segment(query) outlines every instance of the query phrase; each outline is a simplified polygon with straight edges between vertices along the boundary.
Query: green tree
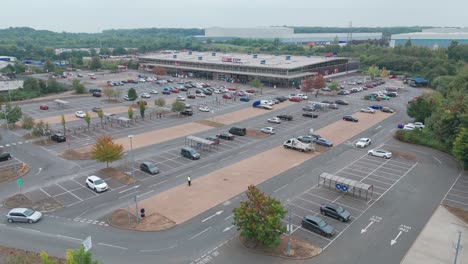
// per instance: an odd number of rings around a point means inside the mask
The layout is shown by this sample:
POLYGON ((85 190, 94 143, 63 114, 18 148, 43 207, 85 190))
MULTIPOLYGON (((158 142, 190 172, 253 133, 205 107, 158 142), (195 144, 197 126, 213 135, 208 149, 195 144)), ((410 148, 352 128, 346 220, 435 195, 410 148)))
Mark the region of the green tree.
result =
POLYGON ((455 157, 459 160, 463 162, 465 170, 467 167, 468 169, 468 130, 466 127, 462 127, 453 142, 452 152, 455 157))
POLYGON ((239 207, 234 208, 233 224, 237 226, 241 236, 271 247, 279 245, 280 239, 280 235, 286 231, 285 226, 281 224, 281 219, 285 216, 287 212, 278 200, 266 195, 253 185, 250 185, 246 193, 247 201, 242 201, 239 207))
POLYGON ((129 119, 133 119, 134 112, 132 107, 131 106, 129 107, 127 112, 128 116, 129 119))
POLYGON ((338 91, 339 89, 339 85, 336 81, 332 81, 328 86, 332 91, 338 91))
POLYGON ((370 76, 371 80, 373 80, 378 76, 379 72, 379 68, 377 66, 373 65, 374 66, 370 66, 367 71, 368 75, 370 76))
POLYGON ((114 95, 113 95, 116 100, 118 100, 120 98, 122 94, 122 90, 118 89, 114 90, 114 95))
POLYGON ((260 91, 260 94, 263 94, 263 85, 259 79, 255 79, 251 81, 250 84, 253 87, 260 91))
POLYGON ((165 99, 163 98, 157 98, 159 99, 155 99, 154 104, 160 107, 164 107, 166 104, 165 99))
POLYGON ((10 104, 6 104, 5 109, 5 111, 0 111, 0 118, 3 119, 7 119, 8 127, 10 124, 14 124, 21 119, 22 115, 22 111, 20 107, 18 106, 13 106, 13 108, 10 104))
POLYGON ((139 103, 139 109, 141 118, 144 120, 146 108, 146 106, 143 100, 140 100, 139 103))
POLYGON ((185 104, 181 103, 183 102, 175 101, 172 105, 172 110, 173 112, 177 112, 179 115, 185 108, 185 104))
POLYGON ((22 117, 21 122, 21 126, 23 129, 30 130, 33 128, 35 124, 34 119, 30 116, 26 114, 25 113, 22 117))
POLYGON ((101 68, 102 66, 100 58, 98 56, 94 56, 91 61, 90 65, 90 69, 93 70, 97 70, 101 68))
POLYGON ((50 130, 49 128, 49 124, 44 122, 45 121, 39 120, 39 122, 37 122, 31 132, 33 136, 44 136, 48 134, 50 130))
POLYGON ((110 87, 105 87, 107 88, 104 88, 103 92, 106 97, 108 97, 108 100, 110 100, 112 96, 114 96, 115 91, 114 89, 110 87))
POLYGON ((412 43, 411 38, 408 38, 408 39, 405 44, 406 49, 407 48, 412 47, 412 43))
POLYGON ((92 259, 92 255, 91 251, 86 252, 83 246, 79 247, 81 248, 75 250, 69 249, 67 250, 66 257, 66 264, 99 264, 99 261, 95 260, 92 259))
POLYGON ((44 70, 47 72, 55 72, 56 69, 54 64, 49 59, 44 65, 44 70))
POLYGON ((384 78, 388 77, 389 73, 389 71, 384 67, 383 67, 380 73, 380 77, 383 78, 384 78))
POLYGON ((133 88, 131 88, 129 89, 127 94, 129 98, 133 101, 133 100, 137 100, 135 99, 138 97, 135 89, 133 88))
POLYGON ((74 79, 72 83, 72 86, 76 93, 79 94, 84 94, 85 92, 85 86, 79 82, 81 81, 77 79, 74 79))
POLYGON ((90 127, 91 121, 91 117, 89 113, 86 111, 85 114, 84 121, 86 122, 88 130, 90 127))
POLYGON ((438 94, 427 95, 421 96, 415 101, 409 104, 407 108, 407 114, 418 122, 424 122, 426 118, 430 117, 435 110, 442 104, 443 98, 438 94))
POLYGON ((91 154, 91 158, 99 162, 106 162, 108 168, 109 166, 109 162, 113 162, 118 160, 122 158, 123 152, 123 145, 121 144, 115 143, 110 135, 106 135, 100 136, 96 139, 96 144, 92 146, 91 154))
POLYGON ((64 114, 61 114, 61 123, 63 130, 63 135, 66 135, 66 122, 64 114))
POLYGON ((100 108, 99 110, 98 108, 97 114, 100 119, 101 125, 101 127, 103 127, 103 123, 104 113, 102 108, 100 108))

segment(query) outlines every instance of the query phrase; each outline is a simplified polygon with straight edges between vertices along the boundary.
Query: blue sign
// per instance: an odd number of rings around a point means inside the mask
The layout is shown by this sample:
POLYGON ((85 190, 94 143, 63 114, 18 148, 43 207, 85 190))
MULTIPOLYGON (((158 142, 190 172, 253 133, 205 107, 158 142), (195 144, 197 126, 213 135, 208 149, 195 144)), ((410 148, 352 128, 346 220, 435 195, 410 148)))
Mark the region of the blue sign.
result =
POLYGON ((336 185, 336 189, 341 190, 342 186, 338 183, 336 185))
POLYGON ((342 185, 338 183, 335 185, 337 187, 335 188, 344 192, 347 192, 348 191, 348 187, 346 185, 342 185))

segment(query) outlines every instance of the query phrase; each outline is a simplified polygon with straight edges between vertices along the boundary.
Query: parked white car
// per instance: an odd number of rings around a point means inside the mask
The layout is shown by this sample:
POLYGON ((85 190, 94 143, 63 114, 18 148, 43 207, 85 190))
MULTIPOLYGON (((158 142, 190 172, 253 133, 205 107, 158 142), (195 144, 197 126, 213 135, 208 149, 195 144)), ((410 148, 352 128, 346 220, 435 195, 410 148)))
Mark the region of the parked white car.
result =
POLYGON ((106 182, 100 178, 94 175, 92 176, 87 177, 86 182, 86 186, 96 192, 103 192, 107 190, 108 188, 108 186, 106 182))
POLYGON ((275 117, 267 119, 267 122, 271 123, 280 124, 281 122, 281 121, 278 117, 275 117))
POLYGON ((199 111, 204 112, 210 112, 211 110, 211 109, 205 106, 201 106, 197 109, 199 109, 199 111))
POLYGON ((203 93, 199 93, 195 95, 198 97, 205 97, 207 96, 203 93))
POLYGON ((215 89, 213 92, 213 93, 218 94, 222 94, 223 92, 219 89, 215 89))
POLYGON ((147 93, 141 93, 140 96, 142 98, 151 98, 151 95, 147 93))
POLYGON ((139 82, 144 83, 147 81, 143 78, 140 78, 138 81, 139 82))
POLYGON ((389 151, 382 149, 373 149, 368 151, 368 155, 384 158, 389 159, 392 157, 392 153, 389 151))
POLYGON ((260 131, 267 134, 275 134, 275 131, 273 127, 265 127, 260 130, 260 131))
POLYGON ((158 94, 158 91, 156 90, 151 90, 150 93, 153 94, 158 94))
POLYGON ((403 128, 403 130, 411 131, 416 129, 415 125, 411 123, 406 124, 403 128))
POLYGON ((412 124, 417 128, 422 129, 426 126, 422 123, 420 122, 416 122, 412 124))
POLYGON ((300 97, 302 100, 308 100, 308 96, 304 94, 297 94, 296 96, 300 97))
POLYGON ((187 99, 181 95, 178 95, 176 98, 177 101, 184 101, 187 99))
POLYGON ((370 145, 371 143, 371 139, 369 138, 359 138, 361 139, 357 140, 356 145, 355 143, 356 147, 360 148, 364 148, 370 145))
POLYGON ((368 107, 368 108, 361 109, 360 112, 369 113, 375 114, 375 110, 372 108, 368 107))
POLYGON ((86 114, 84 111, 76 111, 75 114, 76 117, 83 118, 87 115, 86 114))

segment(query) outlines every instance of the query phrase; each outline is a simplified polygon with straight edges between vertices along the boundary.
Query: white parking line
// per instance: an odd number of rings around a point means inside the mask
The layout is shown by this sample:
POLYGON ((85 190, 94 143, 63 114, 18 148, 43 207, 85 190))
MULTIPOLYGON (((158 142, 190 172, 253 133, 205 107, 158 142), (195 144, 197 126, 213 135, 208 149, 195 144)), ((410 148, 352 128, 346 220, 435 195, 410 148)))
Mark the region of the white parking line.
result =
POLYGON ((97 243, 100 245, 110 247, 116 248, 120 249, 127 250, 128 248, 117 246, 109 244, 101 243, 97 243))
POLYGON ((387 172, 380 170, 379 169, 378 173, 384 173, 389 175, 398 176, 396 177, 401 177, 401 175, 388 172, 387 172))
POLYGON ((49 197, 53 197, 41 188, 38 188, 49 197))
POLYGON ((468 206, 468 203, 464 203, 459 201, 457 201, 450 199, 445 198, 444 200, 445 200, 457 203, 468 206))
POLYGON ((313 211, 302 207, 292 203, 293 202, 289 202, 289 205, 291 205, 302 209, 312 213, 314 214, 318 214, 318 212, 313 211))
POLYGON ((322 205, 318 203, 317 203, 304 199, 299 196, 296 196, 295 199, 299 199, 304 201, 308 203, 310 203, 316 205, 320 207, 322 205))
MULTIPOLYGON (((468 195, 468 191, 464 191, 463 189, 463 191, 455 188, 450 189, 458 192, 467 193, 468 195)), ((450 193, 450 190, 449 191, 450 193)))
POLYGON ((274 193, 284 188, 290 184, 286 184, 277 189, 272 192, 274 193))
POLYGON ((150 190, 152 191, 149 191, 140 195, 137 195, 137 198, 144 196, 150 193, 154 192, 154 190, 150 190))
POLYGON ((190 240, 191 240, 196 237, 211 229, 212 227, 211 226, 209 227, 197 234, 187 239, 190 240))
POLYGON ((458 195, 451 193, 448 194, 451 196, 455 196, 463 199, 468 200, 468 197, 458 195))
POLYGON ((168 179, 164 180, 155 184, 148 186, 148 188, 151 188, 158 185, 162 184, 167 181, 167 180, 168 179))
MULTIPOLYGON (((338 204, 345 207, 350 208, 357 211, 361 212, 364 211, 359 209, 346 205, 345 205, 342 203, 340 203, 335 201, 334 203, 338 204)), ((332 202, 332 200, 326 198, 313 194, 312 194, 308 192, 307 192, 304 194, 315 196, 329 202, 332 202)), ((343 197, 346 198, 350 198, 348 197, 343 197)), ((357 200, 355 199, 351 198, 354 200, 357 200)))
POLYGON ((84 200, 80 198, 63 187, 57 183, 55 184, 60 187, 68 193, 77 198, 78 200, 82 201, 84 200))
MULTIPOLYGON (((365 180, 370 180, 378 182, 384 184, 388 185, 392 185, 392 183, 389 183, 381 181, 376 179, 370 178, 371 177, 374 175, 372 175, 368 176, 365 180)), ((384 187, 383 189, 385 189, 384 187)))
POLYGON ((399 163, 404 165, 408 165, 410 167, 406 167, 406 169, 410 169, 412 164, 414 163, 408 163, 400 161, 394 159, 388 164, 394 163, 392 162, 399 163))
MULTIPOLYGON (((384 177, 380 175, 373 174, 373 175, 370 176, 373 177, 377 177, 388 180, 393 182, 397 180, 395 179, 384 177)), ((380 171, 379 172, 380 174, 380 171)))

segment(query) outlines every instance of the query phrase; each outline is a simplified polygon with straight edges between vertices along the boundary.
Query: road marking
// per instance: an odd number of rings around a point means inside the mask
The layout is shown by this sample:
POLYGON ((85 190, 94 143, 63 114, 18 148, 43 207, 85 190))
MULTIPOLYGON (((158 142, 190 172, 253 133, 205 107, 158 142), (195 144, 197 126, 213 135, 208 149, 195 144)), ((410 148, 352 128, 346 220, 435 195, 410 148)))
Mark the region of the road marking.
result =
POLYGON ((135 186, 134 186, 128 189, 118 192, 120 194, 126 192, 130 190, 136 189, 137 188, 141 186, 139 185, 135 186))
POLYGON ((117 246, 109 244, 101 243, 97 243, 100 245, 110 247, 116 248, 120 249, 127 250, 128 248, 117 246))
POLYGON ((286 184, 281 187, 273 191, 273 193, 274 193, 282 189, 283 188, 284 188, 290 184, 286 184))
POLYGON ((187 171, 187 172, 177 175, 176 178, 180 177, 187 174, 192 173, 192 171, 187 171))
POLYGON ((206 218, 201 221, 202 223, 216 216, 221 214, 221 212, 222 214, 224 210, 220 210, 222 211, 219 211, 212 215, 206 218))
POLYGON ((200 167, 199 168, 199 169, 209 166, 213 165, 215 163, 209 163, 200 167))
POLYGON ((226 220, 233 217, 234 215, 235 214, 231 214, 231 215, 225 218, 225 220, 226 220))
POLYGON ((366 231, 367 233, 367 229, 375 222, 373 221, 371 221, 364 229, 361 229, 361 234, 365 233, 366 231))
POLYGON ((224 232, 228 231, 233 227, 235 227, 235 225, 230 225, 232 226, 227 227, 222 231, 224 232))
POLYGON ((41 173, 42 169, 43 168, 39 168, 38 171, 35 176, 36 176, 41 173))
POLYGON ((166 250, 171 249, 177 247, 177 245, 175 245, 168 247, 159 249, 149 250, 140 250, 140 252, 157 252, 166 250))
POLYGON ((15 227, 18 229, 29 231, 39 233, 41 233, 41 231, 27 228, 19 227, 15 227))
POLYGON ((402 233, 402 231, 399 231, 398 235, 393 239, 391 241, 391 245, 395 245, 393 244, 397 243, 397 240, 402 233))
POLYGON ((439 164, 443 164, 442 163, 439 159, 434 156, 432 156, 435 160, 439 162, 439 164))
POLYGON ((41 191, 45 193, 48 197, 53 197, 41 188, 39 188, 41 191))
POLYGON ((136 191, 131 193, 118 197, 120 198, 117 199, 119 199, 132 195, 136 194, 137 192, 136 191))
POLYGON ((154 192, 154 190, 150 190, 152 191, 149 191, 140 195, 137 195, 137 198, 141 197, 150 193, 154 192))
POLYGON ((445 198, 444 200, 445 200, 457 203, 462 204, 466 206, 468 206, 468 203, 464 203, 459 201, 457 201, 450 199, 445 198))
POLYGON ((168 180, 164 180, 160 182, 149 186, 147 187, 151 188, 155 186, 159 185, 167 181, 168 180))
POLYGON ((61 235, 57 235, 55 236, 65 238, 75 240, 82 242, 83 240, 84 239, 80 239, 72 237, 61 235))
POLYGON ((197 234, 189 238, 188 240, 191 240, 196 237, 204 233, 212 228, 211 226, 209 227, 197 234))
POLYGON ((79 200, 80 200, 80 202, 84 200, 80 198, 68 190, 63 187, 57 183, 55 184, 64 190, 68 193, 75 197, 79 200))
POLYGON ((463 172, 463 170, 461 170, 459 174, 455 180, 452 185, 443 198, 442 201, 445 200, 450 191, 451 190, 452 190, 456 183, 457 183, 463 172))

